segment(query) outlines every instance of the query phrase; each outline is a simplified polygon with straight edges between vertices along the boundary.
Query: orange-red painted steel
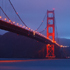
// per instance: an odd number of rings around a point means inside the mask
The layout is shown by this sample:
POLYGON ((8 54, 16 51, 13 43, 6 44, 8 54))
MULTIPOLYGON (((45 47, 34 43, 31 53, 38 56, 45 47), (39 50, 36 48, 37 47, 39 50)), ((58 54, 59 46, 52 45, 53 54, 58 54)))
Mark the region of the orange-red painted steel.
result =
MULTIPOLYGON (((55 29, 54 16, 54 10, 52 11, 48 11, 47 9, 47 37, 48 39, 51 35, 53 41, 55 41, 55 29), (50 26, 52 28, 52 32, 49 31, 50 26), (50 13, 51 15, 52 16, 49 15, 50 13), (51 23, 52 20, 52 25, 51 23)), ((49 45, 51 44, 47 44, 46 47, 47 50, 45 51, 47 51, 46 58, 55 58, 54 51, 54 44, 49 45)))

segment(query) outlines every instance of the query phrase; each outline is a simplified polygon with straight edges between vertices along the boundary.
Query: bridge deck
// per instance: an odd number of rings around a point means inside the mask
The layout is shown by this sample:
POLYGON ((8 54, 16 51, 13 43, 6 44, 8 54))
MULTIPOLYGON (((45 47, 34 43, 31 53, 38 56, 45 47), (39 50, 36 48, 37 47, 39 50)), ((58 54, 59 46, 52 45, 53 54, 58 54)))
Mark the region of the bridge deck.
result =
POLYGON ((33 32, 34 31, 27 30, 23 28, 13 24, 0 20, 0 29, 1 29, 13 32, 18 34, 23 35, 36 40, 46 44, 50 43, 48 44, 52 44, 53 43, 49 40, 37 34, 36 33, 34 37, 33 32))

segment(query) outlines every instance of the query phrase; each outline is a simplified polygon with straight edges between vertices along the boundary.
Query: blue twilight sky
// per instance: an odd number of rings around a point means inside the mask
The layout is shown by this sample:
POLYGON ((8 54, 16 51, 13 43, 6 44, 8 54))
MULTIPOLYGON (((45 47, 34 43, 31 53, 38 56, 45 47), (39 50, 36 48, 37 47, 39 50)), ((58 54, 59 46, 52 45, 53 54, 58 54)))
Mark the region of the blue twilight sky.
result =
MULTIPOLYGON (((58 35, 58 37, 66 38, 70 38, 70 0, 11 0, 11 1, 18 13, 21 17, 24 22, 25 22, 27 26, 35 30, 41 23, 48 9, 49 10, 53 10, 51 9, 55 8, 55 23, 57 27, 58 35)), ((10 8, 8 0, 0 0, 1 1, 0 4, 5 10, 5 12, 6 10, 8 14, 11 12, 7 11, 12 9, 10 8), (7 8, 9 9, 6 9, 7 8)), ((44 29, 46 25, 46 20, 44 24, 43 22, 42 28, 43 26, 42 30, 40 27, 39 31, 43 30, 44 29)), ((0 34, 4 34, 5 32, 6 31, 0 30, 0 34)), ((13 20, 14 21, 17 19, 13 20)))

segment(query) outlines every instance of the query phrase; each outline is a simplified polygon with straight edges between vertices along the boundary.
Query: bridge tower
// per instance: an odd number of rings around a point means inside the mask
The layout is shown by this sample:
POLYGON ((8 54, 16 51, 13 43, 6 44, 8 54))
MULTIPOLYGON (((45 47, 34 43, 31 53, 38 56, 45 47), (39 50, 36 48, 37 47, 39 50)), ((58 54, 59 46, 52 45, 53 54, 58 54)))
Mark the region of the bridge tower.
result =
MULTIPOLYGON (((52 38, 52 41, 55 41, 55 26, 54 17, 55 19, 54 14, 54 10, 50 11, 47 10, 47 38, 52 38), (51 31, 50 32, 50 30, 51 30, 51 31)), ((54 51, 54 44, 47 44, 46 47, 47 51, 46 58, 55 58, 54 51)))

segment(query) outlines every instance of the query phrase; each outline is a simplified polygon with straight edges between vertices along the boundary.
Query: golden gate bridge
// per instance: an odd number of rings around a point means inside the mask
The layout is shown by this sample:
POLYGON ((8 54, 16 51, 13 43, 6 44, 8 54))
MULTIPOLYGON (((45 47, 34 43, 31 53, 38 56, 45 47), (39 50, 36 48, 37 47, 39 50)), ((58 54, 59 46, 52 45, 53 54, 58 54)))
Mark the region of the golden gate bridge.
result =
POLYGON ((46 14, 47 16, 48 17, 45 16, 42 22, 39 27, 35 30, 32 29, 27 26, 23 21, 16 10, 15 9, 13 5, 10 0, 8 0, 15 13, 19 19, 24 25, 21 24, 20 26, 20 24, 15 22, 10 19, 6 13, 2 8, 1 6, 0 8, 0 12, 1 12, 0 15, 0 29, 6 30, 12 32, 22 35, 26 36, 30 38, 34 39, 43 43, 46 44, 46 56, 44 57, 49 58, 56 58, 55 53, 55 47, 60 47, 58 48, 64 47, 68 47, 66 46, 61 45, 55 41, 55 23, 56 25, 55 20, 55 16, 54 9, 50 11, 48 9, 46 14), (43 31, 39 32, 38 33, 38 29, 40 28, 41 25, 42 27, 43 22, 46 17, 47 23, 46 21, 47 25, 46 27, 43 31), (46 30, 47 36, 46 36, 41 33, 45 30, 46 30), (1 13, 3 13, 3 15, 2 14, 1 13), (3 16, 4 15, 4 19, 3 16), (51 32, 50 30, 51 28, 51 32))

